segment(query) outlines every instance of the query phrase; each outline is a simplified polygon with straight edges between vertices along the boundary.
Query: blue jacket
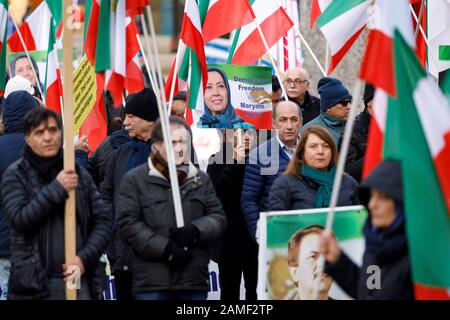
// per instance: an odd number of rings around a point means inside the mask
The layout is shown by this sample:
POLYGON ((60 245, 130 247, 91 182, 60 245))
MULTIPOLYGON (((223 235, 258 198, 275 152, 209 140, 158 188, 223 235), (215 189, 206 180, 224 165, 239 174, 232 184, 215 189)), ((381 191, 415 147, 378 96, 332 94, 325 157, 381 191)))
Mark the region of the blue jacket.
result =
POLYGON ((269 196, 272 185, 276 178, 285 171, 290 160, 286 153, 281 149, 276 136, 271 139, 250 152, 246 165, 241 201, 242 210, 245 218, 251 235, 255 239, 257 221, 259 220, 259 215, 261 211, 266 211, 269 207, 269 196))
MULTIPOLYGON (((3 115, 5 134, 0 136, 0 184, 3 175, 7 168, 13 163, 22 157, 25 141, 22 126, 22 122, 25 115, 33 108, 38 106, 36 101, 31 95, 24 91, 18 91, 10 94, 4 102, 3 115)), ((10 230, 9 225, 0 202, 0 258, 10 257, 10 230)))

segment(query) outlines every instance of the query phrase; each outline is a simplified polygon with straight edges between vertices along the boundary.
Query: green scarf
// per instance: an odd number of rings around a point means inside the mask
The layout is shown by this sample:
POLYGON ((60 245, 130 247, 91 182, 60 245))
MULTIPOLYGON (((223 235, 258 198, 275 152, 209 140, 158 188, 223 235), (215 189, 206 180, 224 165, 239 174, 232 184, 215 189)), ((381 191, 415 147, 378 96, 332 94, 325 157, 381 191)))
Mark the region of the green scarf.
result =
POLYGON ((326 172, 315 169, 305 164, 304 164, 300 170, 300 174, 307 179, 319 185, 319 188, 316 193, 314 200, 314 208, 321 208, 328 207, 330 202, 332 189, 333 184, 336 170, 336 167, 334 166, 326 172))

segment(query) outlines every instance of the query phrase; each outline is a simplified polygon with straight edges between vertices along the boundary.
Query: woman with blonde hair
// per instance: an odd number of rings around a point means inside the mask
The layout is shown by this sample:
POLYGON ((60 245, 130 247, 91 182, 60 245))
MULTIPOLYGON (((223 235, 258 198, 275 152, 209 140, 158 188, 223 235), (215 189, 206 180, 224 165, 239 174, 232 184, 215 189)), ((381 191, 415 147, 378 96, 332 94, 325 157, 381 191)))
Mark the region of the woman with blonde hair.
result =
MULTIPOLYGON (((331 195, 336 170, 336 166, 338 158, 338 151, 333 139, 326 129, 318 126, 312 126, 303 131, 300 142, 284 174, 276 179, 272 187, 269 199, 269 206, 271 211, 282 210, 288 210, 318 208, 329 207, 331 195)), ((354 205, 359 204, 357 193, 358 184, 352 177, 344 173, 339 193, 337 206, 341 206, 354 205)))

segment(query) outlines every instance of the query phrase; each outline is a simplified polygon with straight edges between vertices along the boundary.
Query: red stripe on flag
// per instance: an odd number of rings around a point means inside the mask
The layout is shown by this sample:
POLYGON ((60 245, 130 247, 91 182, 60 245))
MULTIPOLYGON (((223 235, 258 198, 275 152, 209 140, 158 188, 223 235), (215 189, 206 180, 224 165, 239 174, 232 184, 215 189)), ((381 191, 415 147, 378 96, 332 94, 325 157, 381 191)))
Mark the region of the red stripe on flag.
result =
POLYGON ((436 171, 444 198, 445 203, 447 207, 447 211, 450 216, 450 165, 449 167, 450 161, 450 132, 447 132, 444 137, 445 145, 444 149, 438 154, 434 160, 436 171))
POLYGON ((61 83, 60 70, 58 69, 56 70, 57 74, 57 80, 52 83, 47 89, 46 94, 46 107, 60 114, 61 112, 61 100, 62 92, 61 83))
POLYGON ((272 111, 254 113, 250 117, 247 112, 243 112, 245 111, 239 109, 235 109, 236 114, 237 114, 242 117, 242 118, 245 122, 253 124, 255 127, 255 129, 272 129, 272 111))
MULTIPOLYGON (((424 68, 426 67, 427 53, 427 46, 424 37, 423 37, 421 32, 419 31, 417 36, 416 43, 416 52, 419 60, 424 68)), ((423 8, 422 19, 420 23, 421 26, 424 31, 427 32, 426 26, 427 26, 426 20, 427 18, 427 10, 425 5, 423 8)), ((416 16, 419 16, 420 9, 421 5, 421 1, 419 0, 419 2, 413 5, 414 10, 416 14, 416 16)), ((417 25, 416 21, 412 17, 414 31, 416 29, 417 25)))
MULTIPOLYGON (((171 86, 172 84, 175 71, 174 72, 175 64, 175 59, 172 64, 171 69, 166 81, 165 88, 165 94, 167 99, 171 98, 170 97, 171 86)), ((174 96, 177 94, 179 90, 178 85, 178 79, 175 81, 174 96)), ((188 101, 187 99, 186 101, 188 101)))
POLYGON ((139 15, 143 13, 143 8, 150 4, 148 0, 127 0, 126 3, 126 12, 127 16, 132 16, 139 15))
POLYGON ((137 64, 132 60, 127 64, 126 75, 125 86, 128 93, 135 93, 140 91, 145 88, 144 87, 144 79, 141 70, 137 64))
MULTIPOLYGON (((287 15, 285 11, 280 8, 260 24, 261 29, 267 41, 269 48, 273 46, 293 25, 292 20, 287 15)), ((249 65, 254 64, 256 60, 260 58, 266 51, 265 47, 257 29, 255 29, 239 47, 236 51, 232 59, 231 63, 236 64, 249 65)))
POLYGON ((369 33, 368 38, 368 42, 361 66, 360 74, 360 78, 372 84, 376 87, 381 88, 393 97, 396 95, 395 79, 394 74, 394 66, 393 43, 392 39, 377 29, 372 29, 369 33))
POLYGON ((82 126, 81 130, 82 134, 87 135, 91 149, 90 154, 92 154, 106 137, 107 131, 106 113, 105 111, 103 95, 104 81, 104 76, 101 72, 96 74, 97 88, 97 101, 93 108, 86 119, 82 126))
POLYGON ((135 19, 131 19, 131 21, 126 27, 126 47, 127 45, 126 54, 126 62, 129 63, 136 55, 140 50, 139 44, 137 38, 137 36, 139 33, 138 29, 134 20, 135 19))
POLYGON ((415 285, 414 283, 415 298, 418 300, 450 300, 450 295, 449 291, 450 289, 443 288, 439 288, 427 286, 416 283, 415 285))
POLYGON ((183 24, 180 37, 185 44, 189 47, 193 49, 197 55, 199 63, 201 64, 201 68, 204 90, 206 87, 207 72, 206 59, 204 49, 204 44, 202 34, 197 30, 195 26, 190 19, 190 17, 185 13, 184 15, 183 24))
MULTIPOLYGON (((37 49, 34 39, 29 26, 28 23, 24 23, 19 28, 27 50, 29 51, 33 51, 37 49)), ((8 40, 8 44, 10 48, 11 52, 24 52, 25 50, 23 46, 17 31, 12 34, 8 40)))
POLYGON ((329 65, 328 75, 330 75, 334 69, 339 63, 348 51, 364 29, 365 25, 362 28, 356 32, 345 44, 338 52, 331 57, 330 66, 329 65))
POLYGON ((109 90, 113 99, 114 105, 115 108, 119 107, 122 104, 123 100, 123 91, 125 83, 123 76, 115 72, 112 72, 111 76, 109 79, 107 86, 107 90, 109 90))
POLYGON ((312 29, 316 20, 321 13, 320 7, 318 1, 319 0, 313 0, 312 3, 312 7, 310 17, 310 29, 312 29))
POLYGON ((382 158, 382 153, 384 140, 384 136, 374 116, 372 116, 371 119, 368 137, 368 140, 364 162, 362 177, 363 178, 367 177, 377 165, 381 162, 382 158))
POLYGON ((89 24, 86 33, 86 37, 84 46, 84 50, 89 61, 95 67, 96 47, 98 30, 100 7, 97 2, 94 0, 92 4, 91 13, 89 20, 89 24))
POLYGON ((211 7, 208 11, 203 24, 202 31, 204 42, 204 44, 249 23, 253 21, 251 13, 248 9, 247 0, 220 0, 211 7))

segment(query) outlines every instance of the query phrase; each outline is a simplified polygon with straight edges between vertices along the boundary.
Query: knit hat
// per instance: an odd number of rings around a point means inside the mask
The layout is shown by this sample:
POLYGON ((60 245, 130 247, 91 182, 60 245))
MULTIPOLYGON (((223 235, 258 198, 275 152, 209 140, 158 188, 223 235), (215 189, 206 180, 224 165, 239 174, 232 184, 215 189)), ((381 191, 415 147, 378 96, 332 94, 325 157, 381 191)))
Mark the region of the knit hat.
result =
POLYGON ((5 99, 7 98, 10 93, 17 91, 25 91, 29 93, 30 95, 34 95, 35 92, 33 86, 32 86, 30 81, 22 76, 16 75, 7 82, 4 95, 5 99))
POLYGON ((145 88, 134 95, 127 103, 124 110, 124 114, 131 114, 148 121, 156 121, 159 117, 157 102, 155 92, 150 88, 145 88))
POLYGON ((328 109, 332 107, 342 101, 346 99, 353 99, 346 87, 345 88, 341 81, 335 78, 328 77, 324 77, 319 80, 318 85, 318 91, 320 95, 320 108, 323 113, 328 109))

